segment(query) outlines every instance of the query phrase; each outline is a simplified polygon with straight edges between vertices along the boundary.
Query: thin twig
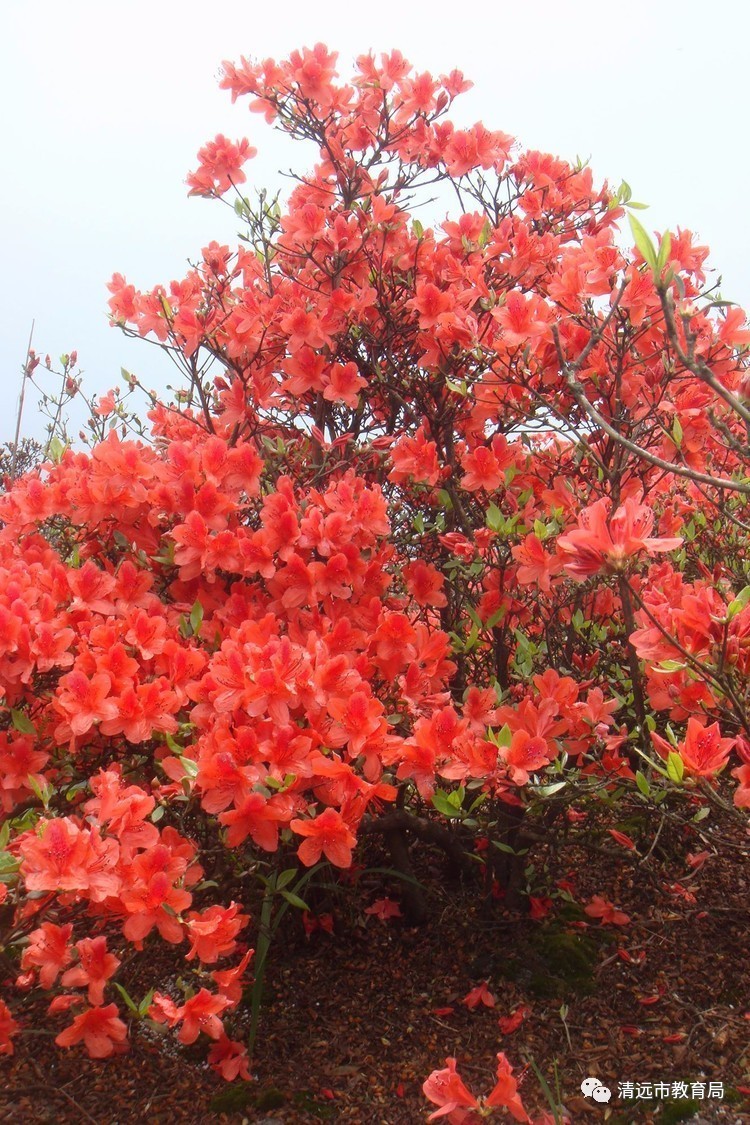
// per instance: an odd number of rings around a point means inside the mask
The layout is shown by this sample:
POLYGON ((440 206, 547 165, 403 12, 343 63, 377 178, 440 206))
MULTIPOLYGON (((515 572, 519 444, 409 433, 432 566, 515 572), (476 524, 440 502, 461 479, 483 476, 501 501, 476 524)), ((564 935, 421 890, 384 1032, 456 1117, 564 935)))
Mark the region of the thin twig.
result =
POLYGON ((33 318, 30 331, 25 360, 23 367, 22 381, 17 414, 16 426, 11 464, 11 477, 14 481, 16 470, 18 449, 25 394, 26 381, 29 375, 29 358, 33 336, 35 321, 33 318))
POLYGON ((657 845, 666 821, 666 815, 663 814, 653 840, 649 849, 639 861, 641 865, 646 863, 656 849, 657 845))
POLYGON ((725 489, 750 495, 750 483, 712 476, 666 460, 654 454, 626 438, 621 433, 611 426, 586 396, 583 386, 569 369, 566 374, 566 381, 573 398, 585 412, 608 436, 642 460, 673 474, 719 489, 725 489))
MULTIPOLYGON (((82 1106, 67 1092, 63 1086, 55 1086, 54 1089, 65 1097, 79 1114, 95 1125, 98 1125, 96 1119, 88 1113, 86 1109, 82 1106)), ((35 1059, 30 1059, 31 1065, 35 1072, 38 1076, 43 1087, 49 1090, 49 1082, 45 1077, 35 1059)))

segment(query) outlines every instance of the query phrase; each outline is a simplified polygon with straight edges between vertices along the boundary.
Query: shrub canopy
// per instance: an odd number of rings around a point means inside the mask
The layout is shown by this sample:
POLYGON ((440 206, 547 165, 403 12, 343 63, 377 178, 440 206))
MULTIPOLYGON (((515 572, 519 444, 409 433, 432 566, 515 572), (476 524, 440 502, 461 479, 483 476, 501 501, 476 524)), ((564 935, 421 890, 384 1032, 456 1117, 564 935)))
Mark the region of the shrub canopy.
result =
MULTIPOLYGON (((52 442, 46 463, 10 485, 0 501, 0 796, 5 816, 0 862, 3 944, 21 954, 19 986, 53 990, 52 1012, 72 1011, 56 1042, 103 1057, 127 1048, 124 1013, 175 1026, 183 1043, 212 1039, 211 1063, 229 1077, 248 1074, 243 1045, 227 1036, 250 955, 237 943, 252 932, 238 872, 256 872, 287 906, 303 902, 290 885, 320 863, 348 869, 368 834, 427 839, 458 858, 473 850, 510 897, 524 891, 518 844, 544 838, 560 818, 616 818, 617 798, 695 811, 720 796, 717 775, 729 765, 735 806, 750 806, 750 729, 747 721, 750 600, 746 569, 749 333, 742 313, 706 286, 705 250, 683 229, 653 241, 635 220, 633 250, 618 235, 631 191, 596 186, 590 168, 519 148, 505 133, 451 124, 451 103, 470 85, 458 71, 438 78, 416 72, 399 53, 358 58, 352 80, 338 78, 335 55, 319 45, 282 62, 224 64, 222 86, 292 138, 315 142, 319 160, 282 202, 243 195, 250 143, 218 137, 201 149, 189 191, 229 202, 244 227, 238 249, 211 243, 185 277, 143 292, 116 273, 110 283, 112 323, 162 345, 186 374, 174 402, 149 401, 149 429, 138 436, 124 396, 113 390, 96 403, 90 452, 52 442), (151 993, 126 1013, 112 987, 126 951, 158 938, 186 951, 186 993, 151 993), (454 189, 455 213, 434 228, 417 218, 439 184, 454 189)), ((2 1003, 0 1051, 12 1052, 24 998, 14 1016, 2 1003)), ((507 1098, 517 1100, 503 1056, 507 1098)))

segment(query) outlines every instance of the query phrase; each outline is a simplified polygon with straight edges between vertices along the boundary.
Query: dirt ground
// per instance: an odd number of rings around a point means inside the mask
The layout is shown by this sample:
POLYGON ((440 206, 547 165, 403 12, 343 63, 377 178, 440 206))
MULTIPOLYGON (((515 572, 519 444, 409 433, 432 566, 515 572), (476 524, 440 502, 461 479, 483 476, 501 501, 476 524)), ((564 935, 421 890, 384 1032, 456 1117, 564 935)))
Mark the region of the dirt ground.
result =
MULTIPOLYGON (((440 857, 424 849, 417 860, 419 876, 429 890, 431 919, 417 929, 401 918, 384 923, 363 909, 385 893, 397 898, 397 885, 384 874, 365 870, 354 889, 319 891, 314 910, 333 913, 334 931, 305 934, 298 910, 288 911, 270 953, 265 1000, 250 1082, 226 1084, 207 1067, 205 1043, 188 1049, 140 1024, 132 1029, 130 1054, 110 1061, 89 1061, 79 1047, 63 1052, 52 1041, 69 1016, 44 1017, 48 996, 27 994, 20 1007, 8 990, 16 1015, 30 1031, 18 1036, 16 1056, 0 1060, 0 1120, 19 1124, 72 1122, 111 1125, 228 1122, 280 1125, 334 1122, 368 1125, 419 1125, 431 1109, 421 1093, 422 1081, 450 1055, 457 1057, 461 1075, 475 1093, 490 1092, 496 1052, 503 1050, 522 1077, 521 1094, 530 1113, 550 1108, 539 1075, 575 1122, 609 1121, 610 1125, 657 1122, 750 1122, 750 961, 748 954, 750 838, 735 823, 703 830, 711 852, 711 833, 723 833, 726 847, 693 870, 684 856, 700 849, 693 838, 666 841, 644 865, 597 856, 575 846, 534 859, 550 887, 562 878, 572 900, 555 899, 547 916, 537 919, 504 910, 501 901, 488 913, 476 884, 447 884, 440 857), (602 925, 580 909, 595 893, 607 897, 632 918, 626 926, 602 925), (607 1106, 584 1098, 579 1085, 592 1075, 614 1091, 607 1106), (462 997, 485 981, 495 1005, 468 1010, 462 997), (529 1010, 517 1029, 503 1032, 497 1023, 524 1006, 529 1010), (723 1083, 723 1097, 708 1099, 692 1083, 723 1083), (647 1083, 669 1085, 670 1095, 646 1099, 647 1083), (670 1096, 676 1082, 686 1082, 689 1096, 670 1096), (620 1097, 618 1083, 633 1083, 633 1098, 620 1097)), ((180 954, 160 943, 147 947, 135 969, 135 996, 154 984, 168 991, 180 971, 180 954)), ((233 1033, 241 1038, 245 1013, 233 1033)))

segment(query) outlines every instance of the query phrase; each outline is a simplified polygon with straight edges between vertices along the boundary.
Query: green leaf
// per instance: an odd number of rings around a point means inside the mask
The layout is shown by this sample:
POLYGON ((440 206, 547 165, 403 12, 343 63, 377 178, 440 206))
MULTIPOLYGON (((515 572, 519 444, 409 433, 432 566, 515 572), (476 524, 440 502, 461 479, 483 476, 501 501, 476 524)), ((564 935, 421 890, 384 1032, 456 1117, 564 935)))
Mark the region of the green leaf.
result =
POLYGON ((432 804, 435 809, 443 815, 449 818, 454 819, 461 816, 461 810, 456 805, 453 799, 454 795, 438 789, 432 796, 432 804))
POLYGON ((728 604, 726 616, 727 620, 731 620, 747 606, 750 601, 750 585, 743 588, 737 596, 728 604))
POLYGON ((497 533, 501 532, 505 526, 505 521, 503 516, 499 509, 494 503, 490 504, 486 514, 486 526, 491 530, 497 533))
POLYGON ((56 436, 49 442, 48 449, 48 454, 53 463, 58 464, 62 461, 63 456, 67 448, 66 444, 62 442, 60 438, 56 436))
POLYGON ((477 644, 479 636, 479 628, 475 623, 471 629, 463 646, 464 653, 468 653, 473 651, 477 644))
POLYGON ((50 798, 52 794, 52 790, 45 784, 41 787, 33 775, 29 774, 27 778, 27 784, 42 803, 47 810, 50 798))
POLYGON ((675 751, 670 751, 667 760, 667 773, 669 778, 677 784, 681 783, 684 773, 684 764, 680 754, 675 751))
POLYGON ((650 784, 642 771, 638 770, 635 775, 635 778, 637 787, 644 797, 650 797, 651 793, 651 789, 650 784))
POLYGON ((655 274, 657 271, 657 253, 652 241, 646 230, 638 220, 631 214, 628 215, 629 221, 635 244, 645 261, 650 267, 655 274))
POLYGON ((293 868, 292 869, 288 869, 280 873, 276 881, 276 889, 279 891, 283 890, 286 886, 293 881, 297 874, 297 869, 293 868))
POLYGON ((683 430, 679 418, 675 416, 673 423, 671 436, 674 443, 677 448, 681 448, 683 437, 683 430))
POLYGON ((194 779, 197 775, 198 771, 198 763, 194 760, 179 754, 179 759, 184 769, 186 774, 190 779, 194 779))
POLYGON ((88 788, 88 781, 84 780, 70 786, 65 793, 66 800, 69 802, 73 802, 79 793, 88 788))
POLYGON ((7 885, 14 881, 13 877, 20 867, 21 861, 13 856, 7 851, 0 850, 0 881, 7 885))
POLYGON ((152 561, 162 566, 174 566, 174 554, 173 550, 169 550, 164 553, 152 557, 152 561))
POLYGON ((124 988, 117 982, 113 982, 114 986, 121 995, 126 1005, 131 1012, 136 1015, 140 1015, 138 1007, 124 988))
POLYGON ((197 634, 199 632, 203 619, 204 612, 200 601, 196 600, 191 610, 189 619, 193 634, 197 634))
MULTIPOLYGON (((554 1121, 554 1125, 562 1125, 562 1115, 559 1108, 560 1097, 555 1098, 544 1075, 541 1071, 536 1063, 533 1059, 529 1059, 529 1063, 534 1071, 537 1080, 551 1111, 551 1115, 554 1121)), ((568 1013, 567 1004, 560 1009, 561 1017, 564 1021, 568 1013)), ((556 1089, 559 1096, 559 1082, 556 1082, 556 1089)), ((555 1076, 557 1080, 557 1065, 555 1061, 555 1076)))
POLYGON ((550 796, 559 791, 566 786, 567 782, 565 780, 553 783, 544 785, 535 786, 531 788, 532 793, 544 797, 550 796))
POLYGON ((685 665, 684 663, 676 660, 666 660, 661 662, 658 666, 654 668, 654 672, 662 672, 667 674, 684 669, 685 665))
POLYGON ((146 994, 138 1006, 138 1015, 144 1018, 150 1007, 156 990, 152 987, 146 994))
POLYGON ((478 795, 472 803, 468 811, 471 814, 482 804, 489 798, 489 793, 483 792, 478 795))
POLYGON ((292 892, 282 890, 281 895, 289 904, 304 911, 308 911, 311 909, 302 898, 292 892))
POLYGON ((509 748, 512 743, 513 734, 508 724, 505 724, 496 735, 495 738, 496 744, 500 747, 505 748, 509 748))
POLYGON ((506 606, 502 606, 492 614, 485 624, 485 628, 489 630, 493 629, 505 616, 507 608, 506 606))
POLYGON ((670 256, 671 248, 671 235, 668 230, 661 239, 656 264, 656 274, 660 278, 670 256))
POLYGON ((36 728, 25 713, 19 710, 11 709, 11 716, 13 727, 21 733, 26 734, 36 735, 36 728))

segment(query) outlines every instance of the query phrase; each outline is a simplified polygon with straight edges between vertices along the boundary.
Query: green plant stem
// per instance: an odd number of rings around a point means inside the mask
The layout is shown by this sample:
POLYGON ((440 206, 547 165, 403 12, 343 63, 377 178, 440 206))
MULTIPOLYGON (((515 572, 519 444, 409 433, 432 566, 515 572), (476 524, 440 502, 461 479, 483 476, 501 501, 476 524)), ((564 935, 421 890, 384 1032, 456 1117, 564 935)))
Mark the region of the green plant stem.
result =
POLYGON ((11 478, 15 479, 18 449, 25 396, 26 381, 29 375, 29 357, 34 332, 35 320, 33 319, 30 331, 23 371, 21 388, 19 398, 19 403, 18 407, 11 465, 11 478))

